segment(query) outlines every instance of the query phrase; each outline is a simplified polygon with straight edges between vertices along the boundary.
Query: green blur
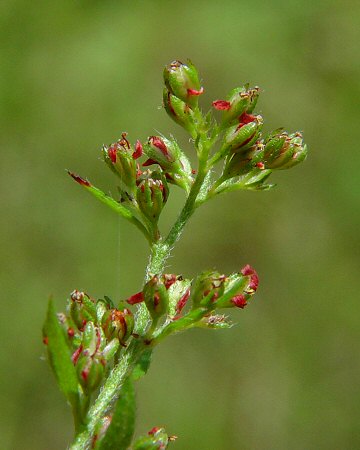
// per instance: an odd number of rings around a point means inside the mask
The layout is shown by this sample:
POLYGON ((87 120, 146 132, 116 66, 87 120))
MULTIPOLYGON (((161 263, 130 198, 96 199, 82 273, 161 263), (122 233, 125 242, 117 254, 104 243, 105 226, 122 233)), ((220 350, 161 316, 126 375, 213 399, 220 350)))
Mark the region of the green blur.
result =
MULTIPOLYGON (((99 159, 102 143, 111 144, 125 130, 132 144, 157 132, 175 135, 183 147, 192 151, 185 132, 168 118, 162 107, 162 68, 173 59, 191 59, 198 68, 206 91, 200 100, 204 108, 246 82, 263 88, 256 110, 264 116, 266 132, 282 126, 291 133, 300 129, 309 148, 309 160, 293 169, 275 172, 270 179, 279 186, 268 192, 235 192, 219 197, 201 208, 190 223, 170 260, 168 270, 191 278, 204 269, 215 269, 228 274, 249 263, 259 271, 260 287, 248 308, 231 313, 238 325, 227 331, 194 330, 165 341, 156 351, 149 374, 138 383, 138 435, 157 425, 180 437, 170 448, 183 450, 353 450, 360 448, 360 334, 359 153, 358 145, 360 60, 358 51, 360 7, 356 1, 294 1, 151 1, 80 0, 46 1, 4 0, 0 5, 1 213, 2 262, 1 367, 1 448, 7 450, 42 450, 65 449, 72 436, 71 413, 44 359, 41 332, 49 296, 53 296, 60 311, 72 289, 84 290, 95 297, 124 298, 140 290, 147 257, 147 244, 140 232, 95 200, 68 177, 65 169, 76 171, 107 192, 116 193, 115 178, 99 159)), ((168 229, 185 197, 173 186, 161 223, 163 230, 168 229)))

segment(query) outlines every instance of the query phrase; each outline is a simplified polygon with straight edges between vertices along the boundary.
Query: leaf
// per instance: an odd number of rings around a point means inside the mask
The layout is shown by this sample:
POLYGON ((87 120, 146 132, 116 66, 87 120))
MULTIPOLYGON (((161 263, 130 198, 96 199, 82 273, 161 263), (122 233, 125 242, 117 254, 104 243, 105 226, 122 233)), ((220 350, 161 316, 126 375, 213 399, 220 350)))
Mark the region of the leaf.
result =
POLYGON ((135 367, 133 371, 132 376, 134 380, 138 380, 139 379, 146 374, 149 368, 151 361, 152 354, 152 350, 148 349, 150 350, 147 350, 142 354, 140 359, 138 363, 135 367))
POLYGON ((114 211, 126 219, 133 223, 140 229, 147 239, 149 239, 149 234, 147 230, 143 224, 139 221, 129 209, 125 207, 121 204, 111 197, 107 195, 102 191, 94 186, 88 181, 73 173, 68 170, 68 173, 76 182, 82 186, 96 198, 100 201, 105 204, 109 207, 114 211))
POLYGON ((121 390, 120 396, 116 404, 112 418, 109 426, 104 437, 101 440, 96 448, 99 450, 124 450, 128 448, 131 443, 135 425, 135 393, 132 379, 129 376, 124 383, 121 390))
POLYGON ((58 320, 52 299, 49 300, 46 320, 44 325, 43 332, 47 339, 47 346, 50 363, 58 383, 60 389, 64 394, 74 409, 78 409, 79 403, 79 386, 76 371, 71 359, 71 355, 69 349, 63 330, 58 320))

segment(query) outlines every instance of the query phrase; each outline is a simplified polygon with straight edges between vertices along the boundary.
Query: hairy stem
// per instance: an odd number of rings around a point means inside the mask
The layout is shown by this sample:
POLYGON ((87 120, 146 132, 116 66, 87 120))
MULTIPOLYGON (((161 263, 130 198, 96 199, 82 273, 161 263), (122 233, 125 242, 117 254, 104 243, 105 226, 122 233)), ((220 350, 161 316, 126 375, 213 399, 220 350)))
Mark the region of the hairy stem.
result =
MULTIPOLYGON (((146 333, 151 321, 146 305, 143 303, 138 306, 138 310, 136 316, 136 326, 135 333, 139 335, 138 339, 133 339, 122 355, 118 364, 113 368, 93 406, 89 410, 86 419, 85 425, 76 436, 70 450, 81 450, 90 449, 92 444, 97 424, 111 409, 119 397, 122 386, 126 378, 130 375, 140 358, 143 352, 147 347, 144 343, 142 338, 146 333)), ((167 260, 175 243, 179 239, 186 224, 196 208, 196 200, 204 181, 208 168, 207 162, 211 144, 204 132, 200 132, 196 142, 196 146, 199 157, 199 164, 197 176, 190 191, 187 199, 176 221, 165 240, 157 236, 151 244, 149 262, 146 271, 145 278, 145 282, 151 278, 154 274, 162 274, 167 260)))

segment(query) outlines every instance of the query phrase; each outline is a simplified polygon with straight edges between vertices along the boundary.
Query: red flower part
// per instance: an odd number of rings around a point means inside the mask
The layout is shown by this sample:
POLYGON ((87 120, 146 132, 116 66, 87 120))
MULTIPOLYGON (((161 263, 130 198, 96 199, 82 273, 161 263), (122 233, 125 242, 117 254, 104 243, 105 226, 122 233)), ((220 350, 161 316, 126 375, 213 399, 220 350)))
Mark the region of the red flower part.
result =
POLYGON ((142 165, 144 167, 149 166, 155 164, 159 164, 156 161, 150 158, 149 159, 145 161, 142 165))
MULTIPOLYGON (((164 284, 166 289, 170 289, 168 288, 177 281, 177 276, 174 274, 164 274, 163 277, 164 284)), ((162 187, 163 189, 163 186, 162 187)))
POLYGON ((177 320, 180 316, 182 310, 185 306, 190 296, 190 289, 187 289, 185 293, 179 300, 176 305, 176 316, 175 314, 174 320, 177 320))
POLYGON ((256 291, 258 287, 259 281, 259 280, 258 276, 256 272, 250 265, 246 265, 241 271, 241 273, 245 276, 250 276, 249 290, 250 289, 256 291))
POLYGON ((76 363, 77 363, 83 349, 82 345, 80 345, 78 349, 74 352, 71 358, 74 365, 76 365, 76 363))
POLYGON ((74 329, 70 327, 69 327, 67 331, 67 333, 70 338, 74 337, 75 333, 74 329))
POLYGON ((215 109, 220 110, 229 110, 231 106, 231 103, 227 101, 223 100, 217 100, 213 102, 212 101, 212 105, 215 109))
POLYGON ((82 371, 81 372, 81 376, 85 382, 87 380, 89 373, 89 369, 87 368, 82 371))
POLYGON ((231 300, 233 304, 237 307, 241 308, 242 309, 247 305, 247 301, 244 295, 240 294, 235 296, 234 296, 231 300))
POLYGON ((256 162, 256 167, 260 169, 260 170, 264 170, 265 168, 265 166, 263 162, 258 162, 257 164, 256 162))
POLYGON ((202 94, 203 94, 204 90, 203 86, 202 88, 201 86, 200 90, 191 89, 187 89, 187 94, 190 95, 198 96, 202 94))
POLYGON ((244 125, 249 123, 255 121, 257 117, 253 115, 249 114, 248 115, 245 111, 239 118, 239 120, 240 124, 244 125))
POLYGON ((48 337, 49 336, 44 336, 43 339, 43 343, 44 345, 48 345, 49 340, 48 337))
POLYGON ((75 174, 69 171, 68 170, 68 174, 77 182, 81 185, 88 187, 90 187, 91 186, 90 182, 75 174))
POLYGON ((148 433, 148 435, 152 436, 158 432, 161 428, 159 427, 153 427, 148 433))
POLYGON ((138 140, 137 139, 135 146, 135 150, 132 155, 133 159, 137 159, 142 156, 143 152, 143 148, 141 142, 138 140))
POLYGON ((107 151, 109 157, 112 162, 112 163, 116 163, 116 156, 117 150, 116 146, 113 145, 109 147, 107 151))
POLYGON ((167 148, 165 144, 162 139, 156 136, 150 136, 149 139, 150 144, 151 144, 157 148, 162 152, 164 156, 168 157, 170 156, 167 148))
POLYGON ((131 305, 138 304, 136 303, 140 303, 145 300, 144 299, 143 292, 141 291, 137 293, 128 298, 128 299, 125 301, 131 305))

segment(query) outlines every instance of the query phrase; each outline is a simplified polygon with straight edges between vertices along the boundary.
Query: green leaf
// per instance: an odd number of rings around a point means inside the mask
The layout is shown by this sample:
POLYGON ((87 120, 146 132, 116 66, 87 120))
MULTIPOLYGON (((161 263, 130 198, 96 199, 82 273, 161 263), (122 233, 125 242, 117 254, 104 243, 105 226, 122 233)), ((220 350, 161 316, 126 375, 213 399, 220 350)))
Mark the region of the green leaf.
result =
POLYGON ((96 448, 99 450, 124 450, 128 448, 131 442, 134 431, 135 423, 135 393, 132 379, 129 376, 122 386, 120 396, 115 407, 111 422, 104 437, 96 448))
POLYGON ((134 215, 130 210, 121 204, 111 197, 107 195, 102 191, 94 186, 88 181, 73 173, 68 171, 69 175, 79 184, 82 186, 96 198, 100 201, 105 204, 114 211, 137 226, 147 239, 149 239, 149 234, 146 228, 134 215))
POLYGON ((138 380, 139 379, 146 374, 149 368, 151 361, 152 354, 152 350, 150 349, 145 351, 144 351, 138 363, 135 367, 133 371, 132 376, 134 380, 138 380))
POLYGON ((47 347, 50 363, 58 383, 60 390, 64 393, 74 410, 77 410, 79 406, 79 386, 75 368, 72 362, 69 348, 62 328, 58 320, 52 299, 49 300, 47 315, 43 330, 44 334, 47 338, 48 343, 47 347))

